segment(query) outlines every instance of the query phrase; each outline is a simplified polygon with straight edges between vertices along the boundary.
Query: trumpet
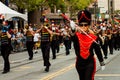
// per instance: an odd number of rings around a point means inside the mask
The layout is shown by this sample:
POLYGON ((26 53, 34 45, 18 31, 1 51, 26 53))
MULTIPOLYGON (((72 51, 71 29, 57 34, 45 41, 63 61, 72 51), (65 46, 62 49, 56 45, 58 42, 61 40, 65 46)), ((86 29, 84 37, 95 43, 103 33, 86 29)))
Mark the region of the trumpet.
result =
POLYGON ((28 29, 27 30, 29 29, 29 25, 27 23, 24 27, 24 29, 28 29))

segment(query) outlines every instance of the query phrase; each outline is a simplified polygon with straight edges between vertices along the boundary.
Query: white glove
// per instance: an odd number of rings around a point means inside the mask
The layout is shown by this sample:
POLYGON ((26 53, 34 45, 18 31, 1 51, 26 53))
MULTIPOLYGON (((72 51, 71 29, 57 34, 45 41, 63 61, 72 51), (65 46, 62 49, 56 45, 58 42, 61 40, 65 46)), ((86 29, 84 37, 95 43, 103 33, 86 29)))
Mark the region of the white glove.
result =
POLYGON ((105 70, 105 66, 101 66, 101 69, 102 71, 105 70))
POLYGON ((29 31, 32 31, 32 29, 33 28, 29 27, 29 31))
POLYGON ((70 21, 70 25, 72 30, 74 30, 76 25, 75 22, 74 23, 71 19, 70 21))

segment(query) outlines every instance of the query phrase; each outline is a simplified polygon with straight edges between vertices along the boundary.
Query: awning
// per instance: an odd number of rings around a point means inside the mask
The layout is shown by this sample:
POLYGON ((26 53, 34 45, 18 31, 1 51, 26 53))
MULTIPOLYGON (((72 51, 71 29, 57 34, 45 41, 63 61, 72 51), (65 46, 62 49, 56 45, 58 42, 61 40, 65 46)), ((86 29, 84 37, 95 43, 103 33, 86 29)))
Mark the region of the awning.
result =
POLYGON ((4 15, 6 21, 7 20, 8 20, 13 17, 18 17, 22 18, 27 21, 27 15, 26 14, 22 14, 14 10, 13 10, 5 5, 0 1, 0 14, 4 15))

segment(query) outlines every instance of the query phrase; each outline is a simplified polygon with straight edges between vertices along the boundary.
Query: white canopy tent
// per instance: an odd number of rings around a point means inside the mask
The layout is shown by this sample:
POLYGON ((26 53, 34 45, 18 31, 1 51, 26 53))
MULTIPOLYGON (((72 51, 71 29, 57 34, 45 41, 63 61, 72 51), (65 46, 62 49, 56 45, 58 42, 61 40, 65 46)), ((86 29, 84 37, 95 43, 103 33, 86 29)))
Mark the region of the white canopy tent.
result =
POLYGON ((5 20, 8 20, 13 17, 18 17, 22 18, 27 21, 27 15, 26 14, 22 14, 16 11, 11 9, 5 5, 1 2, 0 3, 0 14, 3 14, 5 18, 5 20))

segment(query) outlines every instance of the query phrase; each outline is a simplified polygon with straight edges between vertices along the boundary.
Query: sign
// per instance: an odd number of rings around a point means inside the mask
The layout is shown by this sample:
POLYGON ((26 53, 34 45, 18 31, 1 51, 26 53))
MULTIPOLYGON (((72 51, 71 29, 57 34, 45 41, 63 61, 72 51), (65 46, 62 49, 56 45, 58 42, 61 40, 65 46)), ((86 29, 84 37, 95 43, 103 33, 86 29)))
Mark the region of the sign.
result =
POLYGON ((109 19, 109 15, 107 14, 105 14, 105 18, 108 19, 109 19))
POLYGON ((100 9, 100 13, 106 13, 107 10, 108 12, 108 0, 98 0, 98 6, 100 9))
POLYGON ((95 11, 95 8, 89 8, 89 12, 90 10, 91 14, 99 14, 100 13, 100 9, 98 8, 97 7, 95 11), (95 13, 95 12, 96 12, 97 13, 95 13))

